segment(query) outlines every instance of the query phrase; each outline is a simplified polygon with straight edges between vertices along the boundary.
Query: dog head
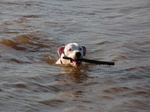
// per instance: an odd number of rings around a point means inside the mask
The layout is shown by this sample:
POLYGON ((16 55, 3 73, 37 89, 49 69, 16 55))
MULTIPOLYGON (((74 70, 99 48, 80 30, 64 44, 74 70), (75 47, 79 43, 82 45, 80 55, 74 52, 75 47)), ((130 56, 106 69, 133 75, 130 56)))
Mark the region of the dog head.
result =
POLYGON ((79 59, 84 58, 82 57, 86 55, 86 47, 84 46, 79 45, 81 44, 75 43, 70 43, 65 46, 59 47, 58 50, 58 55, 59 55, 61 60, 63 64, 69 64, 73 66, 80 66, 81 65, 81 61, 72 61, 75 60, 79 59), (66 60, 62 58, 65 56, 72 58, 74 60, 66 60))

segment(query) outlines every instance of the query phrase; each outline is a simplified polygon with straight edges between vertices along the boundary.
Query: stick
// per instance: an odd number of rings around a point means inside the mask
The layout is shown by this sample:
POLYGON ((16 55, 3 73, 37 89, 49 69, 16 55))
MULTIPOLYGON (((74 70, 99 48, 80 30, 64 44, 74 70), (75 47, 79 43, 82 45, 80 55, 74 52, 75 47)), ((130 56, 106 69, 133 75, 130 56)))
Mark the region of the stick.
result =
POLYGON ((115 63, 113 62, 100 61, 87 59, 82 58, 82 59, 73 60, 72 58, 68 57, 63 57, 63 59, 66 59, 76 61, 81 61, 95 64, 102 65, 102 64, 105 65, 115 65, 115 63))

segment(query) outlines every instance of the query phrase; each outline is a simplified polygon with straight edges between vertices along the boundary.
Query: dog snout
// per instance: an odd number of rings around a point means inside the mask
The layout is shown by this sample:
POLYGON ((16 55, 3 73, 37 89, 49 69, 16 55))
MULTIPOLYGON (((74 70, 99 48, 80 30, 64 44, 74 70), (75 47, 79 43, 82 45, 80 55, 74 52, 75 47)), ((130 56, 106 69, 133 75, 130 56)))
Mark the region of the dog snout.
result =
POLYGON ((81 57, 81 53, 79 52, 77 52, 76 55, 76 57, 79 57, 77 58, 81 57))

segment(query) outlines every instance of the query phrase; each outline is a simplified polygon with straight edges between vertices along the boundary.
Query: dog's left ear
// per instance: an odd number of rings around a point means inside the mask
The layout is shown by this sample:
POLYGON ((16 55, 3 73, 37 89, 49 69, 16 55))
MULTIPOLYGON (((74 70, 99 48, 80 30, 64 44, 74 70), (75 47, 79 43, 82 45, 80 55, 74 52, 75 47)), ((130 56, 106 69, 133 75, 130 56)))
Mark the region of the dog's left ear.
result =
POLYGON ((58 48, 58 54, 60 57, 63 52, 64 54, 64 48, 66 47, 62 46, 58 48))
POLYGON ((84 46, 82 46, 83 50, 83 56, 87 55, 86 54, 86 47, 84 46))

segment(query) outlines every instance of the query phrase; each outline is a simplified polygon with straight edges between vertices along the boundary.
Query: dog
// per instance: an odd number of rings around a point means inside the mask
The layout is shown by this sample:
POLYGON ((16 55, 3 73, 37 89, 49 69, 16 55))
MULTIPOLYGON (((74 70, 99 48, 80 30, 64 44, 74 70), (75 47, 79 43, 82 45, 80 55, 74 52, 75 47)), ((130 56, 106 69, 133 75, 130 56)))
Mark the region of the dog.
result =
POLYGON ((86 54, 86 47, 84 46, 79 45, 81 44, 75 43, 70 43, 65 46, 62 46, 58 48, 58 54, 60 57, 56 63, 57 64, 70 65, 74 67, 78 67, 83 63, 80 61, 73 61, 75 60, 83 58, 86 54), (71 58, 70 60, 64 59, 63 60, 63 56, 64 58, 65 56, 71 58), (72 59, 74 60, 71 60, 72 59))

